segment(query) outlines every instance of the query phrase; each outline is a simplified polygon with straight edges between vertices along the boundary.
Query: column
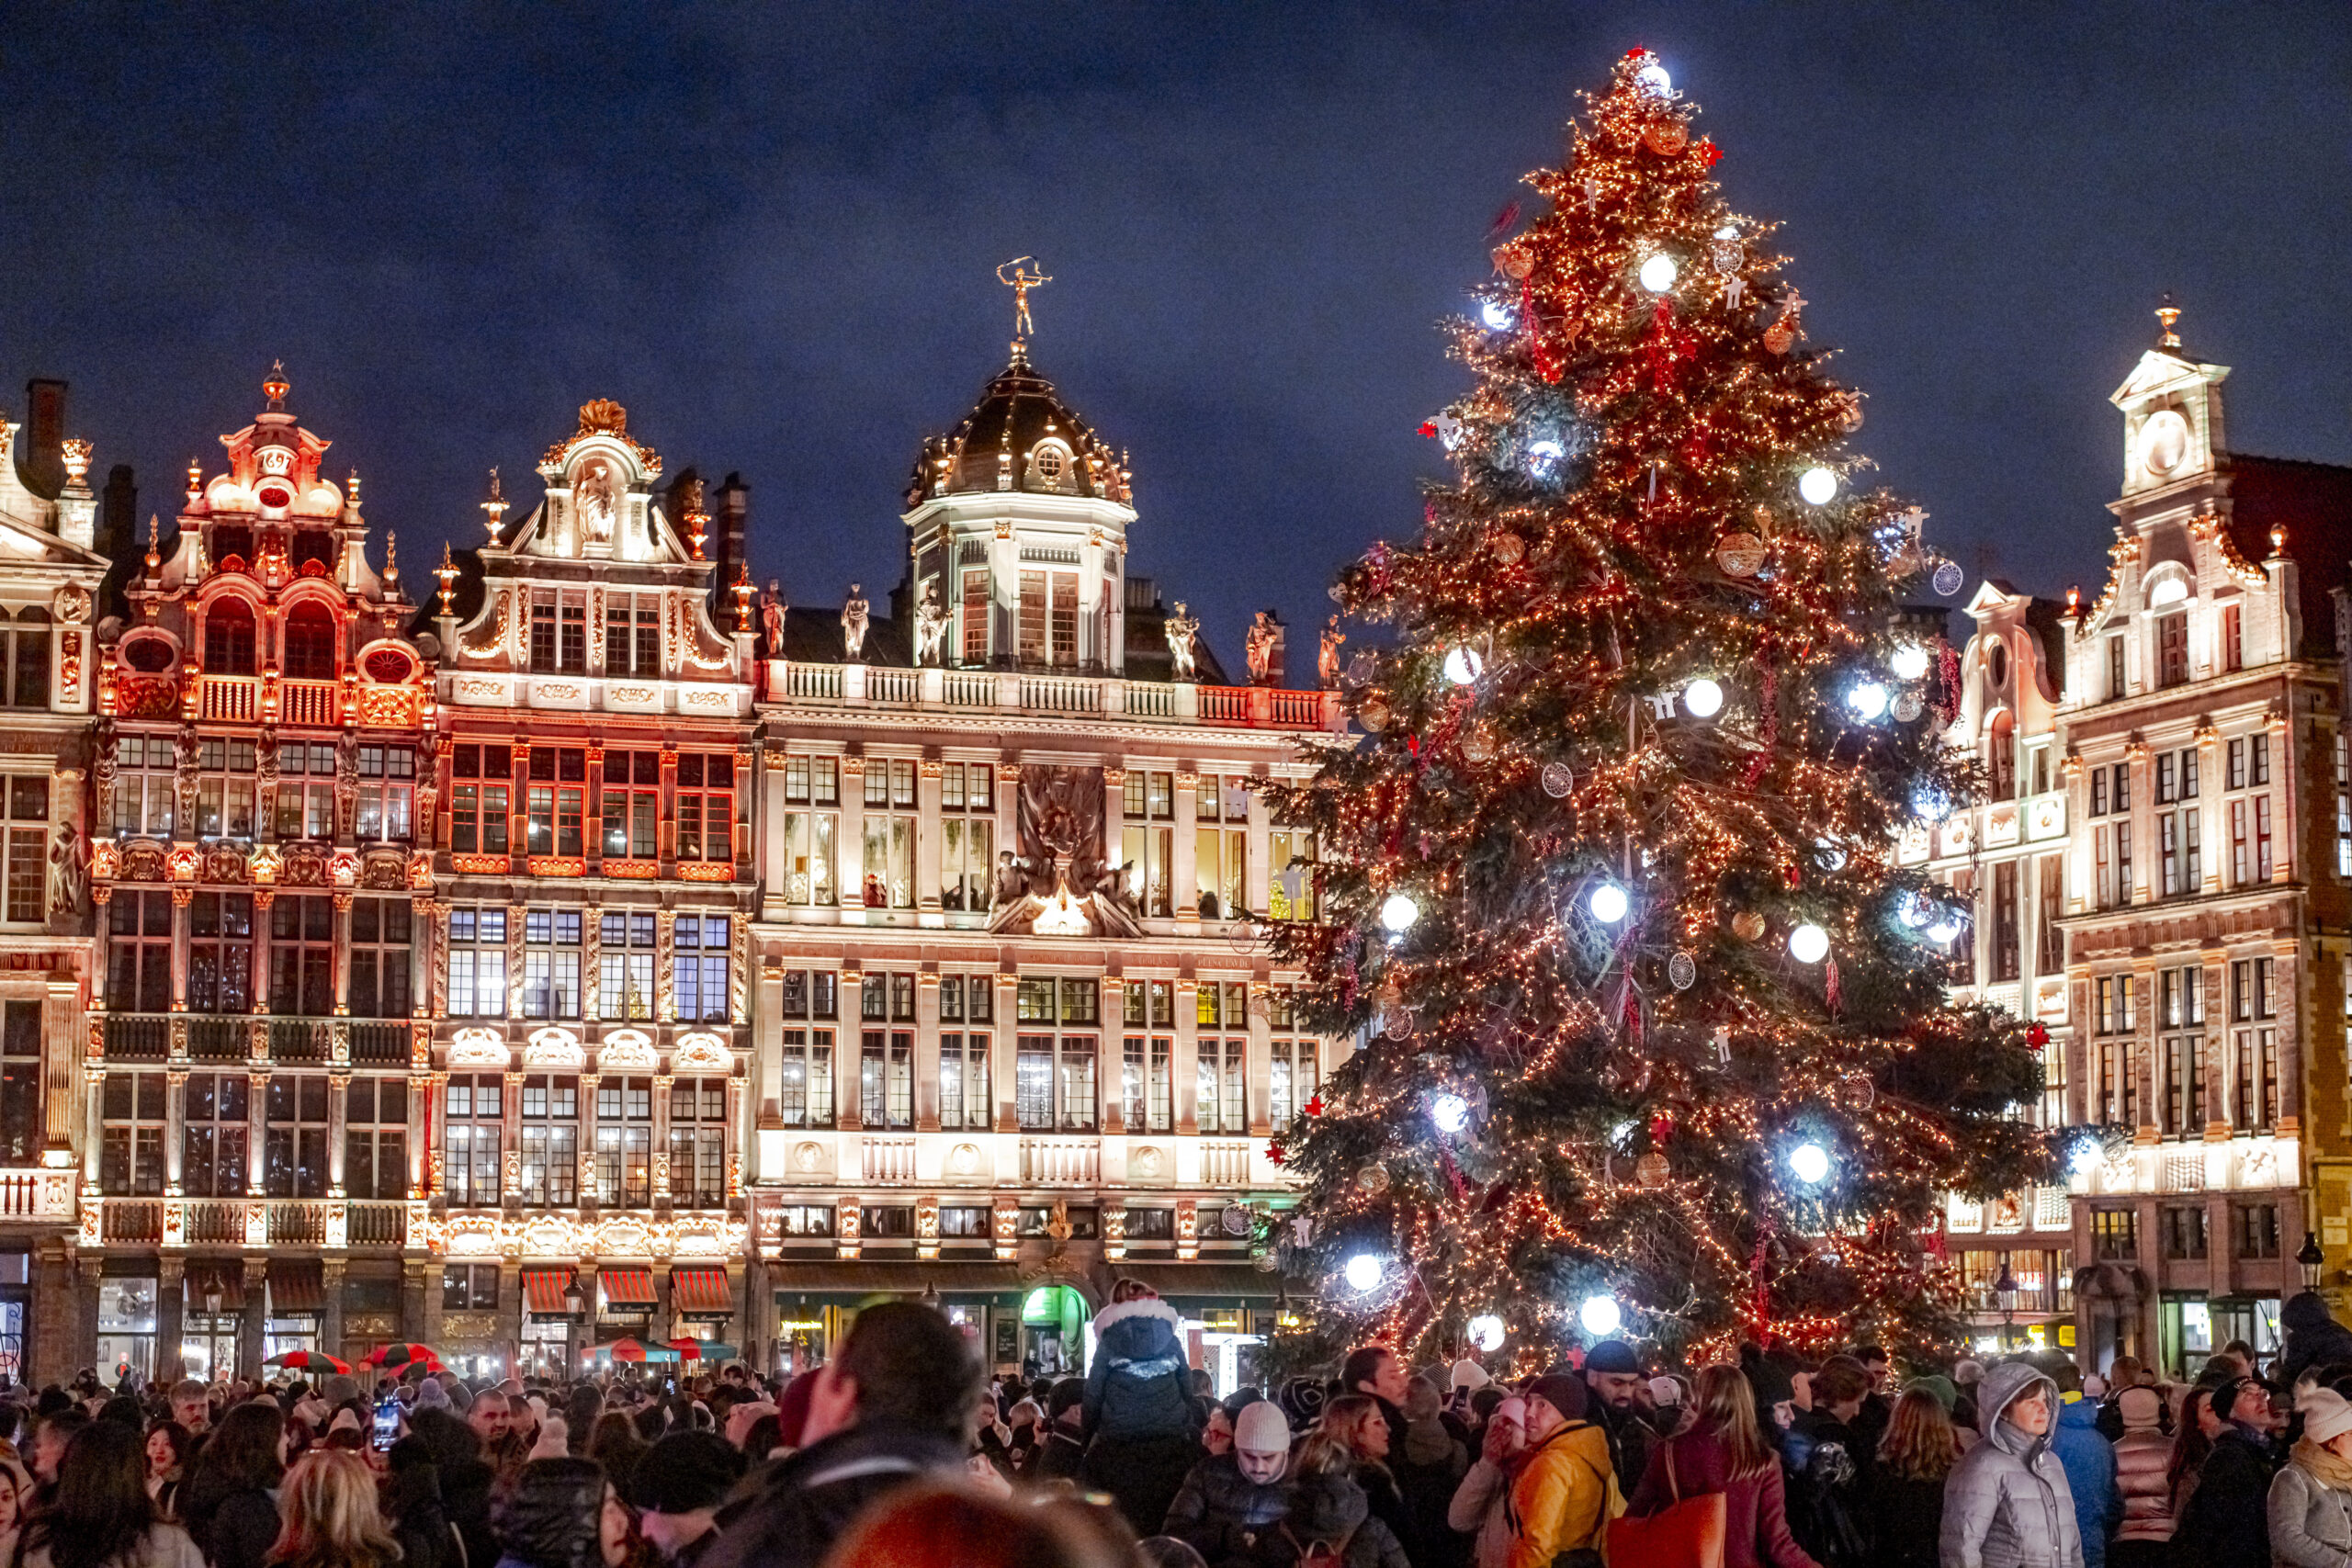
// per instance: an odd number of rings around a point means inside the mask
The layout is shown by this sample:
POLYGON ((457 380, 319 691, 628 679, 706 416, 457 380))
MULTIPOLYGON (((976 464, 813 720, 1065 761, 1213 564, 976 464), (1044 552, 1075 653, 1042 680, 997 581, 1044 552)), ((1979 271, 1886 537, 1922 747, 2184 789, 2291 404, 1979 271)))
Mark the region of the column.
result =
POLYGON ((99 1178, 103 1134, 103 1088, 107 1070, 100 1065, 85 1067, 85 1092, 83 1101, 82 1171, 84 1184, 94 1191, 99 1178))
POLYGON ((576 1175, 576 1192, 583 1217, 593 1215, 600 1204, 595 1177, 596 1099, 602 1074, 583 1073, 579 1077, 580 1093, 579 1120, 576 1140, 579 1164, 576 1175))
POLYGON ((1266 799, 1253 791, 1249 795, 1246 827, 1245 874, 1243 883, 1243 898, 1248 908, 1261 914, 1271 912, 1273 879, 1283 868, 1272 863, 1270 837, 1271 820, 1266 799))
POLYGON ((1171 1089, 1175 1130, 1180 1134, 1194 1134, 1197 1131, 1196 1100, 1197 1077, 1198 982, 1189 975, 1177 979, 1174 986, 1175 1035, 1171 1066, 1171 1089))
POLYGON ((98 1295, 102 1271, 101 1258, 93 1255, 85 1255, 70 1264, 74 1270, 73 1295, 74 1312, 74 1348, 75 1366, 95 1365, 96 1357, 98 1295))
MULTIPOLYGON (((2222 888, 2229 851, 2223 795, 2226 782, 2222 768, 2222 746, 2217 728, 2210 723, 2201 725, 2195 730, 2199 774, 2199 789, 2197 806, 2200 835, 2200 890, 2216 894, 2222 888)), ((2069 810, 2076 809, 2076 803, 2070 802, 2069 810)))
POLYGON ((1125 790, 1126 771, 1123 766, 1106 765, 1103 770, 1103 858, 1108 867, 1121 877, 1121 886, 1125 886, 1124 873, 1125 790))
POLYGON ((167 1254, 158 1258, 157 1347, 153 1368, 155 1382, 167 1387, 183 1374, 185 1366, 181 1348, 185 1338, 185 1258, 167 1254))
MULTIPOLYGON (((940 976, 933 967, 927 967, 916 976, 913 1108, 917 1132, 939 1132, 940 1021, 939 1016, 940 976)), ((926 800, 933 799, 936 785, 926 784, 926 800)), ((936 880, 931 885, 935 897, 936 880)))
POLYGON ((845 966, 839 974, 839 994, 833 1055, 835 1127, 840 1130, 854 1130, 860 1126, 859 1069, 863 1023, 860 1012, 863 973, 845 966))
POLYGON ((257 888, 254 894, 254 935, 251 945, 252 973, 250 990, 254 1014, 266 1014, 270 1010, 269 959, 271 911, 275 897, 274 890, 257 888))
MULTIPOLYGON (((330 1199, 341 1200, 346 1192, 345 1153, 348 1092, 351 1075, 348 1071, 331 1072, 328 1078, 330 1088, 327 1156, 328 1159, 328 1191, 330 1199)), ((332 1342, 326 1347, 332 1352, 332 1342)))
MULTIPOLYGON (((2301 1023, 2303 1014, 2299 941, 2290 939, 2275 943, 2273 989, 2280 1105, 2277 1132, 2281 1138, 2299 1137, 2305 1110, 2305 1083, 2301 1023)), ((2300 1178, 2290 1170, 2280 1175, 2281 1185, 2291 1185, 2300 1178)), ((2301 1238, 2298 1232, 2294 1244, 2299 1247, 2301 1238)))
POLYGON ((2204 1133, 2206 1142, 2227 1142, 2230 1136, 2230 1108, 2225 1101, 2230 1077, 2230 1028, 2226 1006, 2226 961, 2217 942, 2201 955, 2198 980, 2202 990, 2204 1024, 2202 1073, 2205 1080, 2207 1117, 2204 1133))
POLYGON ((350 970, 351 909, 354 895, 345 891, 336 891, 330 896, 333 913, 332 981, 334 1017, 349 1017, 348 990, 350 970))
POLYGON ((433 1265, 428 1259, 403 1259, 401 1288, 400 1334, 405 1340, 435 1344, 440 1335, 440 1293, 433 1265))
MULTIPOLYGON (((2132 1068, 2137 1083, 2137 1123, 2134 1137, 2136 1143, 2152 1144, 2157 1141, 2157 1100, 2158 1077, 2155 1060, 2156 996, 2153 966, 2145 963, 2136 964, 2129 977, 2135 995, 2134 1031, 2131 1043, 2132 1057, 2132 1068)), ((2154 1235, 2153 1218, 2143 1234, 2154 1235)))
POLYGON ((503 1074, 503 1095, 501 1130, 501 1195, 503 1202, 512 1203, 520 1199, 519 1180, 520 1094, 524 1075, 517 1070, 503 1074))
POLYGON ((865 758, 845 754, 841 760, 841 797, 835 850, 837 895, 842 908, 864 909, 865 863, 863 828, 865 758))
POLYGON ((437 957, 446 941, 444 922, 448 906, 429 896, 413 900, 410 994, 413 1016, 431 1018, 446 1007, 446 997, 435 998, 433 981, 437 957))
POLYGON ((175 1013, 186 1011, 187 984, 190 957, 190 908, 194 889, 186 886, 175 886, 170 888, 172 908, 171 964, 171 991, 169 1010, 175 1013))
POLYGON ((676 875, 676 786, 677 751, 673 742, 665 741, 660 755, 660 823, 657 833, 657 850, 661 875, 668 877, 676 875))
POLYGON ((1125 983, 1118 973, 1115 959, 1100 982, 1102 1030, 1098 1076, 1100 1129, 1104 1135, 1114 1136, 1125 1133, 1123 1081, 1126 1025, 1125 1020, 1125 983))
POLYGON ((1174 774, 1174 821, 1170 874, 1172 915, 1181 922, 1187 922, 1196 934, 1199 919, 1199 893, 1197 886, 1196 847, 1198 773, 1180 771, 1174 774))
POLYGON ((1270 1109, 1271 1094, 1271 1025, 1269 1014, 1269 984, 1254 979, 1248 984, 1248 1019, 1249 1037, 1246 1084, 1248 1123, 1252 1137, 1264 1138, 1271 1134, 1270 1109))
POLYGON ((512 1375, 519 1357, 524 1313, 519 1280, 520 1265, 516 1260, 503 1259, 499 1265, 498 1309, 496 1314, 499 1339, 503 1341, 500 1372, 512 1375))
MULTIPOLYGON (((602 790, 604 780, 604 746, 593 740, 586 750, 586 777, 582 788, 582 843, 586 873, 591 878, 601 876, 604 842, 602 825, 602 790)), ((592 627, 593 634, 601 641, 602 626, 592 627)))
POLYGON ((77 1367, 93 1362, 95 1347, 85 1340, 74 1263, 65 1235, 46 1235, 36 1240, 32 1263, 32 1300, 25 1344, 26 1382, 35 1387, 67 1382, 77 1367))
MULTIPOLYGON (((85 1021, 80 1000, 80 977, 53 970, 47 985, 44 1014, 43 1127, 45 1149, 62 1151, 72 1146, 76 1108, 77 1066, 85 1050, 85 1021)), ((105 958, 101 946, 94 961, 102 965, 105 958)), ((96 917, 103 930, 103 913, 96 917)))
POLYGON ((347 1260, 341 1258, 326 1258, 322 1263, 323 1301, 321 1328, 321 1348, 329 1354, 342 1356, 345 1338, 345 1292, 347 1260))
POLYGON ((248 1191, 257 1198, 264 1190, 266 1126, 266 1104, 271 1075, 265 1066, 262 1069, 249 1072, 248 1191))
POLYGON ((165 1073, 167 1090, 164 1140, 165 1191, 167 1195, 180 1194, 184 1173, 186 1084, 189 1074, 184 1066, 173 1066, 165 1073))
POLYGON ((237 1371, 241 1376, 259 1372, 266 1352, 264 1333, 266 1306, 266 1259, 248 1256, 243 1261, 243 1292, 237 1342, 237 1371))
POLYGON ((917 907, 924 915, 940 912, 942 873, 942 762, 926 758, 918 764, 917 831, 913 855, 917 907))
POLYGON ((1008 972, 997 975, 995 1001, 989 1068, 996 1105, 993 1124, 999 1133, 1018 1132, 1016 1065, 1018 1024, 1017 1014, 1017 974, 1008 972))
POLYGON ((651 1131, 653 1183, 652 1201, 658 1210, 671 1205, 673 1190, 670 1155, 671 1098, 674 1081, 673 1075, 657 1074, 653 1079, 652 1127, 651 1131))

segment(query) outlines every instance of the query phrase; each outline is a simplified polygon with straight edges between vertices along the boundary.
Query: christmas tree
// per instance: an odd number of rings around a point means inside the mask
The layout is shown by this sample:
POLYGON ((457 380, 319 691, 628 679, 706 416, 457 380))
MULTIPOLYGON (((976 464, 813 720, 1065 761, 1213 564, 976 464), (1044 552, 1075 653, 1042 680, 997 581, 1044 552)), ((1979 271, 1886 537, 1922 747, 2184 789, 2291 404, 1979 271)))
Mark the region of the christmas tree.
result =
POLYGON ((1900 843, 1976 797, 1976 768, 1938 739, 1958 685, 1949 646, 1903 625, 1901 597, 1960 584, 1920 540, 1921 512, 1856 485, 1860 401, 1809 344, 1769 227, 1729 211, 1711 174, 1719 157, 1655 57, 1635 51, 1570 130, 1566 163, 1528 176, 1546 208, 1492 253, 1496 274, 1449 333, 1474 385, 1421 433, 1442 443, 1457 478, 1428 490, 1419 540, 1375 547, 1334 589, 1348 613, 1390 627, 1390 647, 1352 660, 1344 686, 1361 738, 1321 749, 1312 782, 1278 791, 1276 808, 1318 834, 1325 919, 1280 928, 1282 949, 1310 969, 1324 1026, 1363 1043, 1273 1146, 1306 1186, 1290 1262, 1317 1278, 1326 1332, 1428 1350, 1466 1341, 1545 1362, 1568 1336, 1625 1331, 1718 1351, 1740 1337, 1822 1345, 1864 1333, 1919 1349, 1951 1334, 1959 1290, 1938 1244, 1945 1193, 1992 1196, 2049 1173, 2051 1140, 2013 1113, 2040 1093, 2041 1066, 2020 1020, 1945 1000, 1968 900, 1901 864, 1900 843))

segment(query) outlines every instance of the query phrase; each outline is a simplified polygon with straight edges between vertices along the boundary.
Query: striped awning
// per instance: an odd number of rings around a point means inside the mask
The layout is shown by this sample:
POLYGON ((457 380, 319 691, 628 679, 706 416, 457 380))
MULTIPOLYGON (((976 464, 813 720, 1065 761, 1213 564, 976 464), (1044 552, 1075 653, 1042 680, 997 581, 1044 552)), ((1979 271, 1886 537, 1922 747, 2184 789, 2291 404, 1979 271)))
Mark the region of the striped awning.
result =
POLYGON ((562 1315, 584 1311, 584 1298, 577 1305, 567 1301, 565 1292, 574 1284, 575 1273, 571 1269, 523 1269, 520 1277, 526 1310, 537 1315, 562 1315))
POLYGON ((323 1311, 324 1298, 322 1263, 314 1259, 274 1259, 267 1266, 269 1309, 273 1315, 289 1313, 314 1313, 323 1311))
POLYGON ((691 1316, 731 1316, 734 1307, 727 1272, 723 1268, 674 1268, 671 1275, 673 1310, 676 1314, 691 1316))
POLYGON ((207 1296, 218 1295, 223 1313, 243 1311, 246 1299, 243 1262, 237 1259, 189 1258, 185 1266, 186 1298, 191 1311, 203 1312, 207 1296))
POLYGON ((598 1269, 597 1280, 605 1306, 609 1308, 654 1306, 658 1301, 650 1268, 608 1267, 598 1269))

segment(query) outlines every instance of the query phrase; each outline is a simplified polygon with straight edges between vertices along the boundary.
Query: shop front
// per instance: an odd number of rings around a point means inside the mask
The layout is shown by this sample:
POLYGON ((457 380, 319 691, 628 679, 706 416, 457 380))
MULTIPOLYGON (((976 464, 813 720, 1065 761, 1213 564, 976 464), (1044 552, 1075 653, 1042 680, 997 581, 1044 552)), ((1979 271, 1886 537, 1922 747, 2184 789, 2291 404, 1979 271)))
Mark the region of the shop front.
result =
POLYGON ((520 1273, 524 1314, 515 1371, 522 1376, 569 1377, 586 1346, 578 1333, 586 1312, 586 1296, 579 1285, 576 1271, 568 1268, 526 1268, 520 1273))
POLYGON ((2211 1355, 2235 1343, 2251 1347, 2261 1368, 2273 1365, 2281 1348, 2280 1303, 2278 1297, 2237 1295, 2210 1298, 2199 1292, 2165 1292, 2159 1300, 2158 1337, 2164 1376, 2183 1381, 2194 1381, 2211 1355))
POLYGON ((324 1349, 322 1328, 325 1303, 322 1267, 318 1259, 272 1259, 267 1266, 267 1292, 263 1355, 266 1363, 295 1351, 318 1352, 324 1349))
MULTIPOLYGON (((991 1371, 1019 1371, 1028 1333, 1023 1320, 1026 1296, 1014 1265, 990 1262, 863 1262, 829 1259, 772 1262, 767 1269, 776 1320, 769 1366, 786 1377, 824 1362, 864 1307, 888 1301, 915 1300, 933 1304, 970 1338, 991 1371)), ((1082 1311, 1069 1330, 1075 1336, 1091 1314, 1082 1311)), ((1052 1325, 1057 1337, 1065 1325, 1057 1314, 1052 1325)))
POLYGON ((182 1375, 208 1381, 233 1375, 237 1369, 244 1302, 243 1266, 240 1258, 190 1258, 186 1265, 183 1277, 184 1302, 178 1366, 162 1368, 157 1376, 169 1379, 182 1375))
POLYGON ((741 1346, 732 1330, 735 1322, 734 1295, 726 1267, 679 1266, 669 1271, 673 1337, 741 1346))
MULTIPOLYGON (((597 1313, 592 1344, 608 1344, 625 1337, 652 1348, 661 1345, 666 1337, 657 1333, 659 1302, 653 1271, 650 1266, 600 1265, 596 1273, 597 1313)), ((584 1353, 592 1348, 584 1344, 579 1348, 584 1353)))
POLYGON ((95 1365, 102 1380, 112 1382, 130 1372, 150 1381, 156 1375, 159 1290, 155 1274, 147 1272, 134 1275, 102 1275, 98 1284, 96 1309, 96 1350, 95 1365))

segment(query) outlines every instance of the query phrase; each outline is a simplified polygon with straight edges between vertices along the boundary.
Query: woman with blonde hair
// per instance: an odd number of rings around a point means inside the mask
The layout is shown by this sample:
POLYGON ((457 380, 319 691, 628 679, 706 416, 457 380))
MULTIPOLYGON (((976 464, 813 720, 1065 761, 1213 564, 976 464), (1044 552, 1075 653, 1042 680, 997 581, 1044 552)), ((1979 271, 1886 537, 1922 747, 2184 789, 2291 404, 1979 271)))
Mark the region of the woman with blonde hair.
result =
POLYGON ((1863 1508, 1872 1542, 1869 1561, 1873 1568, 1936 1568, 1939 1559, 1945 1483, 1962 1450, 1951 1418, 1937 1391, 1915 1382, 1897 1400, 1878 1449, 1878 1462, 1864 1473, 1863 1508))
POLYGON ((321 1449, 302 1456, 288 1473, 279 1498, 283 1527, 266 1561, 273 1568, 394 1568, 402 1552, 380 1517, 373 1472, 361 1454, 342 1449, 321 1449))
POLYGON ((1676 1436, 1653 1446, 1646 1468, 1626 1509, 1631 1517, 1646 1517, 1686 1499, 1720 1493, 1725 1497, 1724 1568, 1818 1568, 1789 1530, 1782 1469, 1775 1450, 1766 1439, 1747 1378, 1738 1366, 1714 1364, 1700 1371, 1694 1382, 1690 1426, 1676 1436))
POLYGON ((1385 1464, 1387 1426, 1377 1403, 1366 1395, 1348 1394, 1330 1400, 1297 1449, 1290 1470, 1288 1514, 1279 1528, 1300 1554, 1317 1542, 1340 1550, 1347 1568, 1400 1568, 1408 1562, 1392 1520, 1402 1504, 1385 1464))

